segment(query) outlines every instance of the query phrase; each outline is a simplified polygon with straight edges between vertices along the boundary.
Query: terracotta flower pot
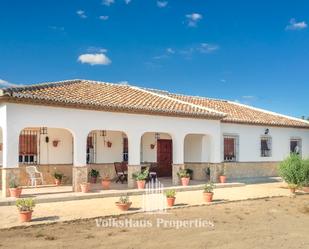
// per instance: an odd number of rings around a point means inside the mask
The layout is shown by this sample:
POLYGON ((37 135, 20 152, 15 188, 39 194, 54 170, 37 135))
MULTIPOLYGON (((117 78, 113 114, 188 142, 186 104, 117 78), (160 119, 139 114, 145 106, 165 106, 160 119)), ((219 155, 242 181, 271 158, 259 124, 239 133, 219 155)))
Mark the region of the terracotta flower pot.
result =
POLYGON ((227 177, 224 175, 220 175, 219 177, 220 183, 226 183, 226 181, 227 177))
POLYGON ((307 193, 309 193, 309 186, 306 186, 302 187, 302 190, 307 193))
POLYGON ((90 177, 90 182, 94 184, 97 183, 97 177, 92 177, 94 176, 90 177))
POLYGON ((82 183, 81 185, 80 183, 81 191, 81 192, 86 193, 90 191, 90 183, 82 183))
POLYGON ((130 207, 132 203, 133 202, 123 203, 116 202, 116 206, 122 211, 126 211, 129 210, 130 207))
POLYGON ((140 181, 136 181, 137 184, 137 188, 140 189, 144 189, 145 188, 145 184, 147 182, 144 180, 138 180, 140 181))
POLYGON ((32 217, 32 212, 34 211, 20 211, 20 221, 23 222, 30 222, 32 217))
POLYGON ((203 195, 205 203, 206 202, 212 202, 213 198, 213 192, 204 192, 203 195))
POLYGON ((175 202, 175 199, 177 198, 173 197, 167 197, 167 203, 168 207, 170 207, 174 206, 175 202))
POLYGON ((103 189, 107 190, 110 189, 111 180, 107 179, 104 180, 104 178, 101 183, 102 183, 102 185, 103 189))
POLYGON ((10 196, 12 197, 19 198, 21 194, 22 190, 23 189, 19 187, 17 188, 9 188, 10 196))
POLYGON ((61 180, 59 179, 54 179, 55 185, 57 186, 61 185, 61 180))
POLYGON ((183 186, 188 186, 190 181, 190 177, 184 177, 186 178, 181 178, 182 187, 183 186))
POLYGON ((296 192, 296 188, 289 188, 292 194, 294 194, 296 192))

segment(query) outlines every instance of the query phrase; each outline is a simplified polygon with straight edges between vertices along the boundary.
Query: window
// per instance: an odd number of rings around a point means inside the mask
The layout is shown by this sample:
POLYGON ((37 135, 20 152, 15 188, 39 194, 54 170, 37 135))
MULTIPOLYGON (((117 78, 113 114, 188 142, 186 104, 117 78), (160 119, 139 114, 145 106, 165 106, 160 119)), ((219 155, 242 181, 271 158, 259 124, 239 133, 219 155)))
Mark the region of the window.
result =
POLYGON ((238 137, 236 136, 224 136, 224 161, 237 161, 238 159, 238 137))
POLYGON ((95 158, 96 160, 96 154, 95 156, 96 151, 95 146, 96 148, 96 133, 94 132, 92 132, 88 135, 87 140, 87 146, 86 151, 87 149, 86 156, 86 160, 87 164, 91 164, 96 163, 95 158))
POLYGON ((270 136, 262 136, 261 139, 261 157, 271 157, 272 155, 272 140, 270 136))
POLYGON ((301 155, 302 149, 302 143, 301 139, 295 139, 297 138, 293 139, 293 137, 290 141, 290 153, 295 153, 299 155, 301 155))
POLYGON ((123 138, 123 160, 124 162, 128 162, 128 140, 127 138, 123 138))
POLYGON ((38 138, 37 131, 28 130, 24 130, 20 135, 19 140, 19 161, 20 163, 29 164, 36 164, 38 161, 38 138))

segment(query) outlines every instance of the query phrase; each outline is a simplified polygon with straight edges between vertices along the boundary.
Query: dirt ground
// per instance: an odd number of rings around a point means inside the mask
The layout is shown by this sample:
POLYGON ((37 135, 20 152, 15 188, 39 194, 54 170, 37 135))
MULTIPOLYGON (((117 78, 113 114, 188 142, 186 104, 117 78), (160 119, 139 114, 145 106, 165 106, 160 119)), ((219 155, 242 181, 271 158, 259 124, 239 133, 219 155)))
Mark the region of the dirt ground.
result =
POLYGON ((122 221, 126 218, 131 219, 132 224, 146 224, 153 227, 133 228, 116 227, 110 228, 97 227, 95 220, 79 221, 23 228, 18 228, 0 231, 0 248, 102 248, 129 249, 176 248, 207 249, 211 248, 264 249, 278 248, 282 249, 309 248, 309 195, 299 195, 295 198, 281 197, 258 200, 253 200, 206 206, 176 209, 166 214, 135 214, 121 217, 116 219, 122 221), (201 220, 209 221, 208 226, 202 228, 198 227, 177 229, 171 225, 164 228, 162 223, 158 229, 158 217, 160 222, 168 222, 172 220, 201 220))

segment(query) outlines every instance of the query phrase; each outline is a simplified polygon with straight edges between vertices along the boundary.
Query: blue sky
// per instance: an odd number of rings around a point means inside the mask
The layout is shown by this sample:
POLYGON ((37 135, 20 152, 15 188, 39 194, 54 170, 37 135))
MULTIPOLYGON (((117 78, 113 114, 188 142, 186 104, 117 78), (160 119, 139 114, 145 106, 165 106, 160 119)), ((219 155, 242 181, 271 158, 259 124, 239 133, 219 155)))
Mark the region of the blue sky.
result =
POLYGON ((173 92, 233 100, 293 116, 309 115, 309 27, 309 1, 245 0, 130 0, 76 0, 72 1, 30 0, 26 1, 2 0, 0 6, 0 81, 4 84, 24 84, 80 78, 113 82, 127 82, 134 85, 168 90, 173 92))

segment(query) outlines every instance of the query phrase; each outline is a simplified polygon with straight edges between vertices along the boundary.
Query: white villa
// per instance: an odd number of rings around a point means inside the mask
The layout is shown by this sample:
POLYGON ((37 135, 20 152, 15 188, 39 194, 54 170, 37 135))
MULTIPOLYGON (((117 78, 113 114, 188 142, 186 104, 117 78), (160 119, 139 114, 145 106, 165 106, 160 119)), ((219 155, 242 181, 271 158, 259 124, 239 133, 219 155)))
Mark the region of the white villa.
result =
POLYGON ((181 167, 193 169, 193 178, 199 180, 206 179, 207 170, 214 181, 223 169, 228 178, 277 176, 277 164, 292 152, 296 152, 305 157, 309 157, 309 122, 229 101, 201 97, 180 95, 158 90, 141 88, 136 86, 115 84, 85 80, 69 80, 65 81, 10 88, 0 90, 0 124, 1 128, 0 143, 0 156, 2 180, 2 194, 6 197, 10 179, 14 178, 22 185, 27 184, 26 165, 35 165, 43 173, 46 183, 52 183, 54 171, 65 173, 67 184, 72 184, 74 191, 79 191, 80 183, 87 181, 89 168, 98 169, 102 175, 115 176, 114 162, 128 162, 128 187, 134 187, 134 182, 131 177, 132 173, 140 171, 142 166, 151 163, 156 163, 156 172, 159 177, 169 177, 174 184, 178 183, 177 173, 181 167))

